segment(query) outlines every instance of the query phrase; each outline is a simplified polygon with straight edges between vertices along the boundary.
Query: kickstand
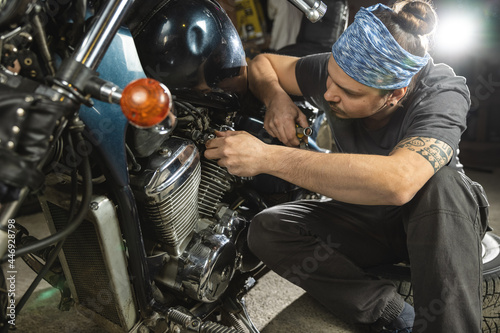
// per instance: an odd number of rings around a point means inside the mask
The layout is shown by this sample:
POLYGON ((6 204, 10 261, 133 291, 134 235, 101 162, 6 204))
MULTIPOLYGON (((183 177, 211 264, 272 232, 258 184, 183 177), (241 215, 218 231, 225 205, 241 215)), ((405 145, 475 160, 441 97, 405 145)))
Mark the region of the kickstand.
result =
MULTIPOLYGON (((254 277, 242 276, 238 284, 238 281, 233 285, 240 286, 228 291, 224 299, 223 304, 223 308, 236 320, 240 321, 246 328, 248 332, 253 333, 260 333, 256 326, 253 323, 249 315, 244 297, 248 292, 251 289, 256 285, 257 281, 254 277)), ((258 274, 254 274, 255 277, 258 274)))
POLYGON ((242 322, 246 327, 250 333, 260 333, 259 331, 253 323, 248 313, 246 305, 244 298, 240 298, 242 299, 236 299, 236 304, 234 304, 238 307, 240 311, 239 311, 235 314, 239 320, 243 321, 242 322))

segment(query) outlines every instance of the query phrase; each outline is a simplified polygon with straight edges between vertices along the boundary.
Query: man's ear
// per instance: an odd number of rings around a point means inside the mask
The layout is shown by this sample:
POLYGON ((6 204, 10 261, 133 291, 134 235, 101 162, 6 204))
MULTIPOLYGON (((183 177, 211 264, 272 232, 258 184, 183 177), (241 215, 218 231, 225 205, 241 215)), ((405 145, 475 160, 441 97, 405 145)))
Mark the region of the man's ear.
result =
POLYGON ((405 88, 399 88, 394 90, 388 100, 388 102, 393 104, 396 105, 405 95, 407 91, 408 87, 403 87, 405 88))

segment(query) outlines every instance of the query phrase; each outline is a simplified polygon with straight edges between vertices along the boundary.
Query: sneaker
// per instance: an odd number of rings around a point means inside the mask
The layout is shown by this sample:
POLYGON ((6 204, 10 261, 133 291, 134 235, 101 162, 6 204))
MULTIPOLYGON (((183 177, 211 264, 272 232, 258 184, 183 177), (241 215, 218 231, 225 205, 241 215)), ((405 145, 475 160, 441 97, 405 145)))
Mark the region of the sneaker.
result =
POLYGON ((388 326, 387 324, 381 332, 384 333, 411 333, 414 321, 415 315, 414 309, 412 306, 405 302, 404 308, 398 317, 392 322, 388 326))

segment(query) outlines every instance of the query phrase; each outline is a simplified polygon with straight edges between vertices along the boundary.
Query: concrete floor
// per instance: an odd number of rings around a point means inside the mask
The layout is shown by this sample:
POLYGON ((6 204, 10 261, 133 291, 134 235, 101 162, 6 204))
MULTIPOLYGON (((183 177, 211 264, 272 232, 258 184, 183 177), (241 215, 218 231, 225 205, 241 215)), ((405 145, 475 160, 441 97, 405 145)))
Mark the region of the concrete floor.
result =
MULTIPOLYGON (((257 328, 263 333, 297 333, 301 332, 330 333, 360 333, 366 331, 361 328, 345 323, 331 314, 301 290, 272 272, 264 276, 246 298, 250 314, 257 328)), ((81 332, 86 333, 103 332, 104 330, 73 310, 69 312, 61 312, 57 310, 59 295, 44 280, 16 320, 17 333, 33 332, 42 333, 63 332, 74 333, 81 332)), ((487 170, 467 170, 467 174, 473 179, 483 184, 489 198, 491 207, 490 214, 491 225, 495 230, 500 231, 500 169, 491 169, 487 170)), ((27 268, 22 260, 17 260, 18 272, 16 284, 16 292, 18 300, 35 275, 31 270, 27 268)), ((38 220, 40 216, 19 217, 18 222, 38 220)))

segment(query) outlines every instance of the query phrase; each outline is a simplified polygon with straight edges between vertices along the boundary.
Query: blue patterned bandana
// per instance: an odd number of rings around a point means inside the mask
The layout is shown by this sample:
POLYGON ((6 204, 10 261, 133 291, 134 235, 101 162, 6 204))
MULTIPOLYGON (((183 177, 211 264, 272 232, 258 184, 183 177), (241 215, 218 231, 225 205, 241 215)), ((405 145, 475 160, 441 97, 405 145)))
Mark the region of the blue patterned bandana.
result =
POLYGON ((368 8, 361 8, 355 16, 355 20, 343 33, 332 47, 333 58, 346 74, 362 84, 379 89, 390 90, 407 87, 415 74, 426 65, 430 57, 428 53, 423 57, 412 55, 401 47, 385 26, 372 12, 378 9, 393 11, 388 7, 380 3, 368 8))

